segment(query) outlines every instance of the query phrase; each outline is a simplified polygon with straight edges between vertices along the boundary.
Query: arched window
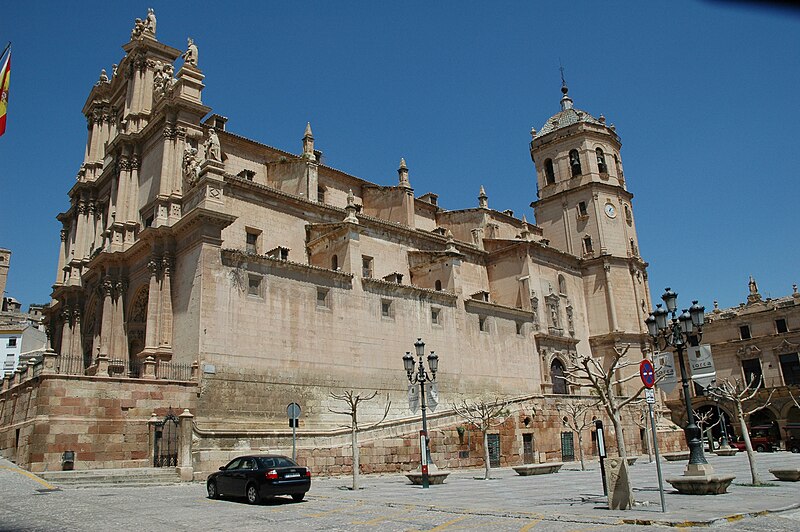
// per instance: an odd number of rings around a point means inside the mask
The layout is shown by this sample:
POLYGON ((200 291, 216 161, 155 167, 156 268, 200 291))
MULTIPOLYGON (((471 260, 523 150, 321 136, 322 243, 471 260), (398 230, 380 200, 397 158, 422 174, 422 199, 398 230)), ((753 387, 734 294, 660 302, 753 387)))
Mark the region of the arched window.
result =
POLYGON ((618 178, 623 178, 624 174, 621 166, 621 162, 616 154, 613 155, 614 159, 618 178))
POLYGON ((624 211, 626 222, 630 225, 632 222, 632 216, 631 211, 628 205, 624 205, 624 211))
POLYGON ((550 370, 553 392, 555 394, 568 394, 567 384, 565 378, 565 369, 563 363, 557 358, 552 360, 550 370))
POLYGON ((545 169, 546 185, 555 184, 555 179, 554 168, 552 159, 546 159, 544 165, 545 169))
POLYGON ((440 280, 436 280, 435 283, 435 290, 437 291, 441 291, 442 289, 442 284, 440 280))
POLYGON ((592 240, 590 236, 586 236, 583 240, 584 248, 584 253, 587 254, 593 253, 593 249, 592 240))
POLYGON ((322 203, 326 202, 325 201, 325 193, 326 191, 324 186, 318 186, 317 195, 317 202, 322 203))
POLYGON ((603 150, 599 147, 595 149, 597 161, 598 169, 600 173, 608 173, 607 165, 606 164, 603 150))
POLYGON ((337 272, 339 268, 338 263, 338 256, 334 254, 331 259, 331 269, 337 272))
POLYGON ((571 175, 574 177, 580 176, 582 173, 580 158, 577 150, 574 149, 569 152, 569 160, 571 171, 571 175))

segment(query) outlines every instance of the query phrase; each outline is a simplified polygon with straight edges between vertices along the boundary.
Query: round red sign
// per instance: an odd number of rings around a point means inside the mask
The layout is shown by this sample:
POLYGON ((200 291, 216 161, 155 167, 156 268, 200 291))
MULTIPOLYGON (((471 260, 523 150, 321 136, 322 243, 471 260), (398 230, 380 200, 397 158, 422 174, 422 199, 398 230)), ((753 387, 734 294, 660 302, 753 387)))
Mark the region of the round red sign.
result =
POLYGON ((645 387, 649 389, 653 387, 655 383, 655 374, 653 364, 648 360, 643 360, 640 364, 640 376, 643 383, 645 387))

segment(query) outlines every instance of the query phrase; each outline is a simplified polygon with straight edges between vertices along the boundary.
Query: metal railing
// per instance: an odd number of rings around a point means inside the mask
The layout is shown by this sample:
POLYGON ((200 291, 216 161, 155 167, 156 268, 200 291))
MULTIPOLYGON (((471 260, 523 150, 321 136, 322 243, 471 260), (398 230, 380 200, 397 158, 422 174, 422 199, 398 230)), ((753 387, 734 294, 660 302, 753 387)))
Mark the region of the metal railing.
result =
MULTIPOLYGON (((156 379, 183 381, 193 381, 193 364, 160 361, 155 364, 154 369, 156 379)), ((139 360, 110 359, 108 363, 108 375, 114 377, 145 378, 145 364, 139 360)), ((55 373, 65 375, 86 375, 87 366, 83 357, 70 355, 66 356, 60 355, 55 360, 55 373)), ((42 365, 38 364, 37 369, 42 365)), ((37 370, 41 374, 41 369, 37 370)))

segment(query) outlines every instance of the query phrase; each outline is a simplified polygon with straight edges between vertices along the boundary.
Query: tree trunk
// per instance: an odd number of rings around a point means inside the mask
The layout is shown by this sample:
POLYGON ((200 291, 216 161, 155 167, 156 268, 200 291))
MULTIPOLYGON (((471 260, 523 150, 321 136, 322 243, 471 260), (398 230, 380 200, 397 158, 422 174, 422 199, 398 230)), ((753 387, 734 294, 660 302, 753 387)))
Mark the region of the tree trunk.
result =
POLYGON ((582 431, 577 431, 578 433, 578 439, 579 455, 581 466, 581 470, 585 472, 585 465, 583 449, 582 438, 582 431))
POLYGON ((618 411, 611 415, 612 422, 614 427, 617 446, 619 457, 625 461, 627 457, 624 440, 624 434, 623 434, 621 422, 619 418, 620 415, 618 411))
POLYGON ((491 469, 490 460, 490 456, 488 442, 488 433, 485 429, 483 432, 484 460, 485 462, 485 473, 484 480, 489 480, 490 476, 490 467, 491 469))
POLYGON ((353 478, 352 487, 353 490, 359 490, 360 459, 359 454, 359 449, 357 433, 357 429, 353 428, 351 430, 352 452, 353 463, 352 466, 352 474, 353 478))
POLYGON ((761 485, 762 483, 757 470, 755 460, 755 455, 747 428, 741 406, 738 402, 736 405, 736 414, 739 420, 741 433, 744 439, 746 451, 749 463, 753 485, 761 485))

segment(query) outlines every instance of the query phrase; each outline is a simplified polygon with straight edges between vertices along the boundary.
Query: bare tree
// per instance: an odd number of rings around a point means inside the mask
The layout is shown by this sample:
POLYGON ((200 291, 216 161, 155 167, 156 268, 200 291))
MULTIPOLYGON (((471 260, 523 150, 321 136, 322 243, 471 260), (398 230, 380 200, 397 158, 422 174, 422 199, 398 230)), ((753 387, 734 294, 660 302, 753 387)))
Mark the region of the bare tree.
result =
POLYGON ((579 457, 581 465, 581 470, 585 470, 585 465, 582 440, 583 436, 583 430, 592 424, 592 420, 589 416, 590 409, 596 405, 588 405, 571 402, 566 403, 556 403, 556 409, 564 426, 577 433, 578 437, 578 441, 579 457))
POLYGON ((636 400, 644 389, 643 385, 634 393, 627 397, 618 395, 615 390, 621 387, 624 383, 639 377, 638 372, 632 373, 626 377, 622 375, 622 370, 631 366, 638 365, 639 362, 629 361, 625 358, 630 347, 629 343, 623 348, 614 347, 614 354, 606 370, 601 361, 588 355, 572 354, 569 366, 565 373, 564 379, 570 384, 580 386, 590 386, 597 395, 597 405, 602 405, 613 424, 615 433, 618 452, 621 459, 627 458, 621 420, 621 414, 624 407, 636 400))
POLYGON ((466 422, 473 425, 481 431, 482 435, 484 452, 485 472, 484 480, 490 479, 490 460, 488 442, 488 432, 493 426, 497 426, 503 423, 510 413, 507 407, 510 401, 499 398, 494 398, 493 400, 486 398, 482 398, 471 401, 465 399, 458 403, 453 403, 453 408, 456 414, 466 422))
POLYGON ((758 393, 763 382, 763 378, 758 378, 757 384, 755 374, 746 385, 741 379, 737 378, 732 381, 728 379, 718 382, 717 386, 707 388, 709 394, 722 400, 732 403, 740 425, 740 429, 743 437, 750 467, 753 486, 763 484, 757 472, 754 452, 745 420, 746 417, 768 406, 774 392, 773 388, 766 400, 760 405, 750 410, 745 410, 744 403, 753 400, 758 393))
POLYGON ((711 423, 713 412, 709 410, 702 412, 693 409, 696 422, 701 431, 701 434, 704 434, 709 443, 709 452, 714 452, 713 441, 713 437, 711 429, 721 423, 721 417, 718 417, 716 422, 711 423))
POLYGON ((348 390, 340 394, 330 392, 330 397, 345 404, 347 410, 341 410, 327 409, 332 413, 350 416, 350 424, 343 425, 351 430, 352 455, 352 474, 353 478, 352 485, 352 490, 359 490, 359 484, 360 462, 359 454, 358 433, 363 430, 367 430, 375 427, 381 424, 387 418, 391 403, 387 393, 386 404, 383 416, 379 421, 365 428, 359 427, 358 418, 358 408, 360 403, 369 401, 375 398, 378 393, 377 391, 367 396, 363 397, 352 390, 348 390))

